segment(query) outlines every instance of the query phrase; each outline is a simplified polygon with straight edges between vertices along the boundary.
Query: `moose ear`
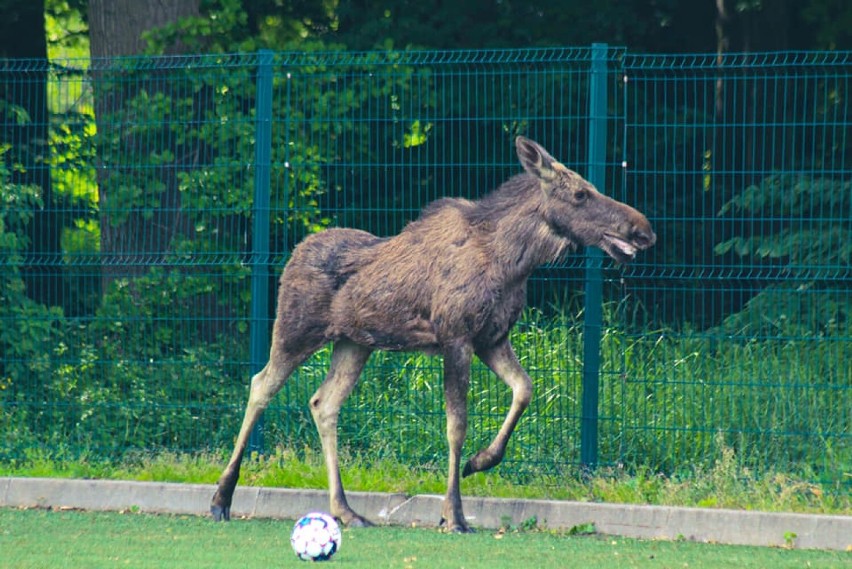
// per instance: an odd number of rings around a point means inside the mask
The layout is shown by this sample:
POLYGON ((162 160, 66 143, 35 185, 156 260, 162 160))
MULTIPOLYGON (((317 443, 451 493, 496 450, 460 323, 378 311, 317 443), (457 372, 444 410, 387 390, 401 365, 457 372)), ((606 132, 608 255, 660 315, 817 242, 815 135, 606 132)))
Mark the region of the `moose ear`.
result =
POLYGON ((538 178, 546 181, 554 179, 557 174, 555 170, 562 165, 558 162, 541 146, 537 143, 529 139, 519 135, 515 140, 516 149, 518 157, 524 169, 529 173, 538 178))

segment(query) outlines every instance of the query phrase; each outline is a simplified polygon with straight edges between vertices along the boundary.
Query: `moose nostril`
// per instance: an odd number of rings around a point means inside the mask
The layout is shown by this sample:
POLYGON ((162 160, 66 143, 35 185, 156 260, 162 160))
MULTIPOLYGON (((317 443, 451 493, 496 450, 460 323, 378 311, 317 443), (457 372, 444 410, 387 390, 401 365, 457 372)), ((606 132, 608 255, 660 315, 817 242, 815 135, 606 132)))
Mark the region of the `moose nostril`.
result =
POLYGON ((656 240, 656 235, 652 232, 647 232, 640 229, 635 229, 631 237, 634 243, 639 246, 645 248, 652 246, 656 240))

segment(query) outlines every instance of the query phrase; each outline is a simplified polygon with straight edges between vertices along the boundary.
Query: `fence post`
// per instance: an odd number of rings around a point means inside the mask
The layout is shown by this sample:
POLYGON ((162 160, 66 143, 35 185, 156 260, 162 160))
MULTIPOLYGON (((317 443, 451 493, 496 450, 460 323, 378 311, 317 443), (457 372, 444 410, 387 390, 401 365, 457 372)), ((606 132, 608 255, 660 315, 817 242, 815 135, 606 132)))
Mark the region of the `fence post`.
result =
MULTIPOLYGON (((603 252, 597 248, 589 246, 586 250, 585 271, 584 348, 583 361, 581 427, 581 466, 589 471, 596 467, 598 459, 598 409, 600 366, 601 355, 600 351, 602 328, 602 274, 603 252)), ((596 43, 592 45, 589 87, 589 123, 588 134, 587 179, 601 191, 605 185, 607 114, 607 66, 608 44, 596 43)))
MULTIPOLYGON (((255 162, 252 247, 251 256, 252 272, 251 285, 250 332, 250 371, 253 376, 264 367, 268 359, 270 340, 269 312, 270 208, 271 131, 272 121, 272 74, 273 52, 268 50, 260 50, 258 54, 258 63, 256 84, 255 149, 255 162)), ((249 451, 263 452, 263 424, 261 419, 252 431, 249 441, 249 451)))

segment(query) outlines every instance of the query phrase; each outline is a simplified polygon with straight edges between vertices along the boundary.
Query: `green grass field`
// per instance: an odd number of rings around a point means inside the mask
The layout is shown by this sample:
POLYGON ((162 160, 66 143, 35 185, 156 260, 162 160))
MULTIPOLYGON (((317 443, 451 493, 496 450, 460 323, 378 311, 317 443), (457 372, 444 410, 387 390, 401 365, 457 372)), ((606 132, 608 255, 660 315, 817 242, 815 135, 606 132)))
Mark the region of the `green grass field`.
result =
MULTIPOLYGON (((0 509, 0 566, 18 569, 181 568, 265 569, 307 566, 293 555, 289 545, 290 521, 236 520, 228 524, 216 524, 206 518, 187 516, 159 516, 129 513, 95 513, 91 512, 0 509)), ((852 553, 727 546, 686 542, 645 541, 599 536, 571 536, 541 531, 499 533, 483 531, 472 535, 448 535, 431 528, 386 528, 344 529, 341 550, 327 565, 355 569, 399 568, 403 569, 458 568, 516 569, 520 567, 563 567, 687 569, 736 567, 740 569, 759 568, 840 568, 852 566, 852 553)))

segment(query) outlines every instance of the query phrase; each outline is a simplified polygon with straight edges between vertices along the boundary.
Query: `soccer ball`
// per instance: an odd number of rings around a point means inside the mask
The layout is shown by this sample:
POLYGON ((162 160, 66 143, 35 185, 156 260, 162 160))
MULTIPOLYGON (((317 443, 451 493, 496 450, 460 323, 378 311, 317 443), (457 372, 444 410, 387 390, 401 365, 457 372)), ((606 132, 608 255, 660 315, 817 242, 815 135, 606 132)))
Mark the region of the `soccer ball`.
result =
POLYGON ((322 561, 329 560, 340 548, 342 536, 340 528, 336 521, 328 514, 313 512, 302 517, 296 522, 291 535, 291 545, 298 558, 309 561, 322 561))

